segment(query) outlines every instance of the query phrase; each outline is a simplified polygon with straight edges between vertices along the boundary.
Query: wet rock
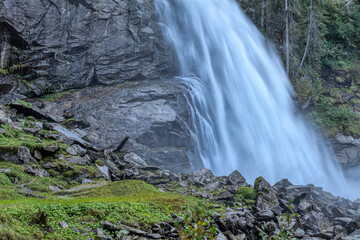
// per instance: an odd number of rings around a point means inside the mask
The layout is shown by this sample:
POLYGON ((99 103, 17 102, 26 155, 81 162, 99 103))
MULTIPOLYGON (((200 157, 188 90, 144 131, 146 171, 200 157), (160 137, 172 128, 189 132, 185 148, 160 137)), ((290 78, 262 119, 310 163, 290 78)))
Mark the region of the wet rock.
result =
POLYGON ((80 157, 81 157, 85 156, 87 152, 86 153, 86 149, 76 144, 75 144, 71 146, 74 150, 75 148, 75 150, 80 157))
POLYGON ((187 106, 180 103, 185 101, 182 90, 178 87, 168 82, 160 81, 151 81, 137 82, 133 81, 128 83, 117 86, 99 86, 82 89, 55 103, 47 103, 45 107, 49 112, 61 112, 65 111, 75 113, 78 119, 82 119, 90 124, 90 127, 84 129, 88 134, 87 139, 93 146, 99 149, 116 149, 119 144, 125 137, 129 136, 129 139, 120 151, 124 152, 135 153, 149 165, 155 166, 175 172, 187 172, 195 168, 201 168, 199 157, 193 153, 194 146, 191 142, 191 136, 188 121, 189 112, 187 106), (116 104, 107 104, 114 99, 117 99, 116 104), (69 101, 76 102, 76 105, 68 105, 69 101), (189 155, 195 164, 190 165, 189 155))
POLYGON ((82 139, 78 134, 61 126, 62 125, 55 124, 52 129, 60 133, 66 137, 67 138, 75 142, 76 143, 81 145, 85 147, 91 147, 91 144, 82 139))

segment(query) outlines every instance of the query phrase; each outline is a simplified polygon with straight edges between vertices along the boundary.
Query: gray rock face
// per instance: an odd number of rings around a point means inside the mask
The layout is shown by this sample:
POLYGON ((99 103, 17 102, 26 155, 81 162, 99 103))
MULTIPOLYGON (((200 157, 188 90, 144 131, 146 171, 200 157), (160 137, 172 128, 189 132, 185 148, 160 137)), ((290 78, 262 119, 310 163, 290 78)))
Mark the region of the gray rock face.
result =
POLYGON ((148 164, 177 172, 186 172, 196 166, 190 165, 189 156, 196 162, 196 156, 193 152, 188 121, 188 108, 185 102, 184 96, 180 89, 170 82, 164 81, 144 81, 140 82, 131 82, 114 86, 100 86, 83 89, 76 92, 56 103, 48 102, 44 103, 46 111, 62 116, 64 112, 70 113, 87 123, 88 127, 84 129, 87 133, 87 140, 98 149, 109 148, 116 149, 119 144, 125 137, 129 136, 129 140, 121 150, 125 152, 133 152, 148 164))
MULTIPOLYGON (((0 42, 3 46, 15 45, 24 49, 27 57, 25 67, 30 68, 35 78, 35 85, 31 88, 37 95, 44 91, 58 91, 64 89, 85 87, 95 83, 109 85, 130 80, 151 79, 158 78, 159 75, 166 75, 173 71, 172 64, 173 58, 161 36, 156 19, 153 0, 123 0, 119 1, 105 0, 34 0, 30 1, 24 0, 8 0, 0 2, 0 18, 3 26, 0 30, 1 35, 7 33, 9 41, 0 42), (46 83, 46 89, 38 88, 46 83)), ((0 60, 8 57, 7 51, 1 51, 0 60)))

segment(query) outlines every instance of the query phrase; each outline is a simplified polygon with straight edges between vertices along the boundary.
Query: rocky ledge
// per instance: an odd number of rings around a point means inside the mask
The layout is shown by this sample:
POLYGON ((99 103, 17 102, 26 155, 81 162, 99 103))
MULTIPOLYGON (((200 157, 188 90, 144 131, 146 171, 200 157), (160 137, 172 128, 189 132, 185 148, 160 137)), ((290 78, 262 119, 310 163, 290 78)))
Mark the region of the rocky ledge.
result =
MULTIPOLYGON (((23 181, 26 177, 14 173, 20 169, 27 175, 42 178, 57 177, 61 176, 64 184, 71 183, 77 186, 69 189, 60 184, 49 182, 46 187, 56 194, 70 197, 94 189, 98 191, 109 183, 115 181, 121 182, 131 180, 145 182, 154 186, 164 193, 174 193, 180 196, 190 196, 208 203, 212 214, 203 219, 204 227, 198 226, 197 219, 173 214, 173 220, 157 223, 145 230, 138 226, 127 226, 121 222, 101 221, 96 229, 87 228, 83 234, 94 233, 98 239, 156 239, 178 239, 188 233, 183 231, 192 225, 193 232, 200 228, 204 235, 218 239, 254 239, 286 236, 290 239, 360 239, 360 200, 353 202, 343 198, 334 196, 313 185, 297 186, 285 179, 272 186, 260 176, 253 185, 248 184, 245 179, 237 170, 227 176, 216 177, 209 169, 201 169, 191 173, 176 173, 154 165, 140 154, 125 147, 129 138, 125 138, 116 148, 99 149, 97 145, 91 143, 89 135, 91 131, 85 131, 78 127, 86 123, 72 119, 64 122, 68 128, 50 119, 56 119, 56 111, 52 114, 37 106, 36 102, 17 101, 0 110, 0 150, 0 161, 9 163, 8 167, 0 169, 0 173, 12 179, 16 193, 32 198, 48 198, 29 182, 23 181), (100 180, 106 179, 108 183, 100 180)), ((146 84, 138 86, 148 93, 150 88, 146 84)), ((61 228, 67 229, 67 222, 59 222, 61 228)), ((88 93, 86 89, 74 96, 88 93)), ((119 93, 115 90, 106 96, 119 93)), ((151 101, 159 101, 154 97, 151 101)), ((140 96, 142 91, 136 91, 140 96)), ((76 106, 82 106, 81 102, 76 106)))

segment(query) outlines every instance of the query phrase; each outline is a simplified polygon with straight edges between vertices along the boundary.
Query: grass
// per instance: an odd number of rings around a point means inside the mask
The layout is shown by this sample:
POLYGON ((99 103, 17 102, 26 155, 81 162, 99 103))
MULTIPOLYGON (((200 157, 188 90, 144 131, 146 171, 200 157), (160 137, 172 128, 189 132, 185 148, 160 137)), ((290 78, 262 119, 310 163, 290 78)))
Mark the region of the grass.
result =
POLYGON ((31 108, 32 107, 31 103, 29 103, 25 101, 21 100, 17 100, 17 102, 21 104, 23 107, 27 108, 31 108))
POLYGON ((76 91, 75 89, 71 89, 71 90, 64 91, 64 92, 48 94, 49 95, 45 95, 40 99, 43 101, 49 101, 54 102, 58 101, 76 91))
POLYGON ((0 69, 0 74, 4 75, 2 76, 7 76, 9 74, 8 70, 1 68, 0 69))
MULTIPOLYGON (((165 193, 161 192, 153 186, 141 181, 133 180, 125 180, 118 182, 96 182, 87 185, 91 188, 88 188, 76 191, 64 197, 53 195, 46 199, 22 198, 10 199, 0 199, 0 206, 2 210, 0 213, 0 239, 86 239, 94 237, 93 229, 100 227, 99 222, 107 220, 116 224, 120 222, 126 225, 147 229, 155 223, 170 221, 172 213, 185 214, 185 209, 189 210, 197 205, 198 199, 187 196, 182 196, 172 193, 165 193), (70 227, 66 229, 62 229, 58 223, 62 221, 66 221, 70 227), (72 231, 73 228, 79 229, 79 232, 72 231)), ((44 185, 42 181, 46 182, 46 180, 39 180, 40 185, 44 185)), ((38 185, 34 183, 34 187, 38 185)))
POLYGON ((1 127, 7 132, 4 134, 0 134, 0 149, 9 152, 16 152, 20 146, 24 146, 29 148, 32 152, 36 149, 40 149, 44 146, 50 146, 59 145, 62 149, 66 149, 67 145, 64 144, 58 141, 51 140, 47 139, 42 139, 39 142, 39 138, 31 134, 28 134, 21 130, 12 127, 8 125, 1 125, 1 127))
POLYGON ((329 135, 333 137, 338 133, 342 133, 356 137, 360 137, 360 117, 354 112, 350 108, 350 106, 344 104, 340 105, 335 105, 332 97, 321 96, 319 102, 315 103, 314 107, 311 111, 310 116, 315 123, 323 130, 329 135))

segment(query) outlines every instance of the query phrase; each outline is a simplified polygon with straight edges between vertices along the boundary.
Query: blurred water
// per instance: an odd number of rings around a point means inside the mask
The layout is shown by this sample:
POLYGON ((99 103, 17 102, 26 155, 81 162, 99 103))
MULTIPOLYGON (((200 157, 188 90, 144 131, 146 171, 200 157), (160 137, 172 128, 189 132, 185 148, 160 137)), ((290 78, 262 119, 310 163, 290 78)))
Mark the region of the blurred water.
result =
POLYGON ((237 168, 251 183, 257 176, 263 176, 272 183, 287 177, 295 184, 305 184, 312 183, 336 194, 354 198, 354 191, 350 192, 343 174, 331 151, 308 125, 296 114, 292 99, 293 90, 285 72, 280 58, 252 23, 247 18, 234 0, 156 0, 155 4, 159 15, 159 20, 166 38, 173 47, 177 55, 181 74, 179 78, 188 88, 188 100, 191 107, 194 129, 193 138, 205 166, 211 169, 218 175, 228 174, 237 168))

